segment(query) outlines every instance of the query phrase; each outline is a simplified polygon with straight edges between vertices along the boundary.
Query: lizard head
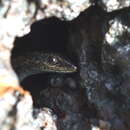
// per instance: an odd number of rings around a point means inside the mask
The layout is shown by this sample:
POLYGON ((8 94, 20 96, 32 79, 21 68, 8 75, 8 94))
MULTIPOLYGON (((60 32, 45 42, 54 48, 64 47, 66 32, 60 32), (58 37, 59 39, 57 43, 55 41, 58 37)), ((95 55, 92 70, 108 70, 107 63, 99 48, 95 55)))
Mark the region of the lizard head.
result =
POLYGON ((76 72, 77 68, 76 66, 72 64, 72 63, 61 56, 54 54, 49 54, 50 55, 46 55, 46 58, 44 54, 44 60, 43 67, 44 71, 51 72, 67 73, 69 73, 76 72))

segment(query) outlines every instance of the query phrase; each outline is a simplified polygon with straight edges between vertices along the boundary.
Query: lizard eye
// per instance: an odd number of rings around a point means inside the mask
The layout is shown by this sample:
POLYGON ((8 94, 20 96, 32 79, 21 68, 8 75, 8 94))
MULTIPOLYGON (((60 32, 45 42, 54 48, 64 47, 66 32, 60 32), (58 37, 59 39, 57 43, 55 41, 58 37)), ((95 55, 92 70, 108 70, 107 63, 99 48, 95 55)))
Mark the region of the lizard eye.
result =
POLYGON ((57 59, 56 58, 52 58, 52 61, 55 63, 57 63, 57 59))
POLYGON ((50 57, 48 60, 50 63, 55 64, 58 62, 57 58, 53 57, 54 58, 50 57))

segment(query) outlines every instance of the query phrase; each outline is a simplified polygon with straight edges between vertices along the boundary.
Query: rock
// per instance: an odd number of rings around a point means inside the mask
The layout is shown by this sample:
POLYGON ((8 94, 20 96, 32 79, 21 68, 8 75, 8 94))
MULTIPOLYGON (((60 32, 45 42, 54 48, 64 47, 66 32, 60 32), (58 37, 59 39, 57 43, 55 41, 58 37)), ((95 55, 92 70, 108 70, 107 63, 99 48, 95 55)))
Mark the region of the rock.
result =
POLYGON ((102 8, 108 12, 110 12, 121 9, 127 7, 129 7, 130 5, 130 1, 128 0, 99 0, 98 3, 102 8))
POLYGON ((27 129, 32 130, 36 130, 34 129, 40 130, 40 127, 44 127, 47 130, 56 130, 56 126, 55 121, 56 120, 52 115, 52 111, 51 113, 50 109, 45 108, 41 110, 37 114, 36 118, 33 117, 33 112, 32 99, 30 94, 26 91, 19 87, 17 88, 9 87, 5 87, 5 86, 0 88, 0 112, 1 110, 0 117, 0 129, 3 130, 8 130, 12 129, 21 130, 27 129))
MULTIPOLYGON (((1 30, 0 35, 0 92, 0 130, 17 129, 17 130, 28 129, 39 129, 54 130, 58 129, 73 130, 86 130, 84 129, 100 130, 104 129, 109 130, 116 130, 121 129, 125 130, 130 129, 129 121, 130 119, 129 93, 130 63, 130 44, 129 46, 130 38, 130 17, 129 13, 130 9, 130 0, 119 1, 115 0, 100 0, 96 1, 84 0, 79 1, 75 0, 58 1, 54 0, 50 1, 38 0, 40 1, 32 0, 21 0, 17 1, 13 0, 10 1, 6 0, 1 0, 0 15, 1 18, 0 25, 1 30), (52 75, 49 79, 44 78, 43 89, 40 91, 41 95, 34 94, 38 97, 37 103, 39 102, 40 109, 34 109, 32 106, 32 99, 29 93, 19 87, 19 82, 10 64, 10 58, 14 40, 16 36, 22 36, 26 34, 30 31, 30 27, 33 22, 45 18, 51 17, 53 16, 68 21, 65 25, 67 24, 67 35, 66 52, 75 62, 77 64, 78 70, 74 77, 70 76, 63 77, 59 75, 52 75), (50 83, 44 84, 48 81, 50 83), (97 121, 90 121, 94 119, 97 121), (48 107, 50 108, 43 108, 48 107)), ((35 90, 39 87, 38 82, 35 86, 35 90)))

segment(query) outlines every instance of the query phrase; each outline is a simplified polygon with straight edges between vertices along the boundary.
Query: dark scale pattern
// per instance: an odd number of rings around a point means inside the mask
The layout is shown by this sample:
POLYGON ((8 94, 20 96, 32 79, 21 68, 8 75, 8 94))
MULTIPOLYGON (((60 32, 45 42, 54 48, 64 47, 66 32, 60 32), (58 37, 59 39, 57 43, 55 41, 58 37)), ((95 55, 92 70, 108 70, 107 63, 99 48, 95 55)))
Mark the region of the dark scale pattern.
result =
POLYGON ((14 69, 18 75, 18 76, 20 80, 21 81, 28 76, 40 73, 46 72, 50 72, 65 73, 71 73, 76 71, 76 66, 75 66, 68 61, 62 57, 58 55, 55 54, 45 53, 42 51, 37 51, 33 52, 28 52, 24 54, 23 54, 20 56, 12 57, 12 64, 14 68, 14 69))

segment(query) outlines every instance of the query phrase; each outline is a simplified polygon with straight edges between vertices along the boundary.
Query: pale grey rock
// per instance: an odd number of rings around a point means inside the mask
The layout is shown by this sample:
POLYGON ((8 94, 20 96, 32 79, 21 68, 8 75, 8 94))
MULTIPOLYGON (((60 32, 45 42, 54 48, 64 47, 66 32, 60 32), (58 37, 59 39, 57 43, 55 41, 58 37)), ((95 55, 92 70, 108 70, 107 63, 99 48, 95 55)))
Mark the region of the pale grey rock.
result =
MULTIPOLYGON (((130 39, 130 26, 127 24, 123 24, 123 20, 122 19, 121 21, 118 17, 110 21, 110 27, 108 32, 106 33, 104 41, 104 44, 109 45, 112 51, 110 53, 110 50, 107 54, 107 62, 111 62, 111 64, 116 65, 118 65, 122 72, 122 76, 125 78, 129 77, 130 75, 130 61, 129 63, 130 57, 130 43, 129 45, 130 39), (108 57, 109 57, 111 58, 108 59, 108 57)), ((103 62, 106 61, 106 60, 103 60, 103 62)), ((123 19, 123 17, 121 18, 123 19)))
POLYGON ((130 5, 130 0, 99 0, 99 4, 102 8, 108 12, 112 12, 112 11, 121 9, 127 7, 129 7, 130 5))
POLYGON ((12 130, 10 129, 17 130, 40 130, 41 127, 44 127, 45 130, 57 130, 56 123, 56 119, 57 119, 55 115, 52 115, 52 111, 50 109, 46 108, 44 108, 38 112, 36 118, 34 118, 33 113, 33 104, 32 99, 29 93, 25 92, 24 93, 20 93, 20 91, 14 90, 11 87, 6 90, 10 90, 3 94, 5 95, 0 97, 0 129, 3 130, 12 130))

